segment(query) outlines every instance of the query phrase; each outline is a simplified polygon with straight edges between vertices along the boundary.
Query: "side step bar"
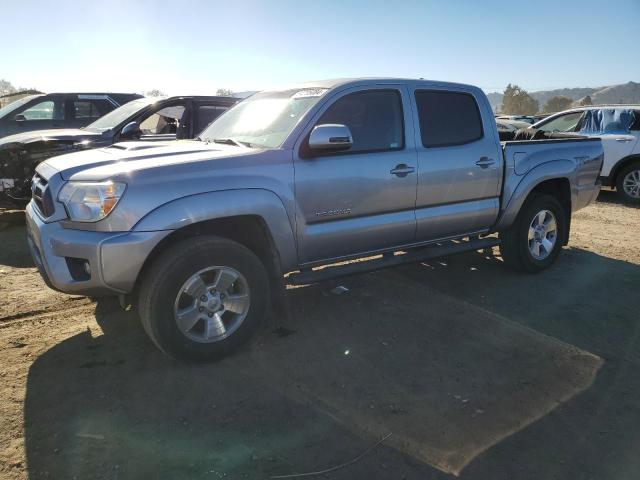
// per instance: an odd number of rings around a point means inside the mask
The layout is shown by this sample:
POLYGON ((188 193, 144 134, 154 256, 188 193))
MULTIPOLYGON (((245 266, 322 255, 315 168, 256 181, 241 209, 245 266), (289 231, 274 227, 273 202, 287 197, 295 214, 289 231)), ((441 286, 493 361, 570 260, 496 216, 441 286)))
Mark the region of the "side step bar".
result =
POLYGON ((419 262, 492 247, 500 244, 499 238, 492 237, 474 238, 466 241, 461 240, 443 242, 416 248, 399 255, 385 255, 381 258, 377 258, 367 261, 358 261, 340 265, 328 266, 314 270, 307 270, 291 274, 285 279, 285 283, 291 285, 304 285, 373 271, 411 263, 419 262))

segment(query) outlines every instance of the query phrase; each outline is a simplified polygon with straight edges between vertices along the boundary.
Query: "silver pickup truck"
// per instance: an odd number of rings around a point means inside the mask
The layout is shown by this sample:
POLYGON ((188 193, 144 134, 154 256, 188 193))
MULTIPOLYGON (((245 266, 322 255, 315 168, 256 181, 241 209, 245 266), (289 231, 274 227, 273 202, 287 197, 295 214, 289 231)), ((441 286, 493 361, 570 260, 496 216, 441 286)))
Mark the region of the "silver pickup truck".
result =
POLYGON ((490 104, 481 90, 473 86, 432 81, 393 79, 357 79, 315 82, 256 94, 226 112, 194 139, 169 143, 131 142, 51 158, 39 165, 32 186, 33 198, 27 208, 28 239, 33 257, 48 286, 64 292, 89 295, 119 295, 122 301, 137 306, 145 330, 162 351, 179 359, 208 360, 227 354, 251 335, 270 306, 282 304, 286 284, 304 284, 499 245, 504 262, 520 271, 537 272, 551 265, 568 241, 571 214, 594 200, 600 190, 597 181, 603 160, 602 144, 596 137, 500 143, 490 104))

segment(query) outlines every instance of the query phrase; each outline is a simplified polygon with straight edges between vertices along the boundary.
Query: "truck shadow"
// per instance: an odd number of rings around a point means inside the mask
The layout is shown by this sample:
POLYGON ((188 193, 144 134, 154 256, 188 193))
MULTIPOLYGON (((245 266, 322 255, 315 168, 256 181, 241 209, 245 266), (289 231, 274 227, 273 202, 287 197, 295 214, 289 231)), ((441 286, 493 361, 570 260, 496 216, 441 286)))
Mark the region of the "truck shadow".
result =
POLYGON ((640 205, 634 205, 627 203, 623 201, 620 195, 618 195, 616 191, 612 190, 601 190, 596 200, 603 203, 619 205, 631 208, 640 209, 640 205))
POLYGON ((113 300, 98 301, 90 330, 66 339, 38 357, 29 370, 25 406, 25 439, 29 478, 258 478, 320 470, 353 458, 388 433, 394 434, 373 452, 329 478, 451 478, 450 473, 465 478, 576 478, 587 472, 595 478, 619 478, 637 463, 633 450, 640 440, 637 400, 640 390, 640 331, 636 305, 611 305, 611 298, 633 299, 640 280, 640 267, 577 249, 568 249, 554 268, 535 277, 512 274, 492 255, 470 254, 431 264, 414 265, 344 280, 345 293, 332 293, 333 283, 289 290, 293 318, 268 321, 247 348, 219 362, 207 365, 183 365, 162 356, 146 337, 133 312, 121 312, 113 300))

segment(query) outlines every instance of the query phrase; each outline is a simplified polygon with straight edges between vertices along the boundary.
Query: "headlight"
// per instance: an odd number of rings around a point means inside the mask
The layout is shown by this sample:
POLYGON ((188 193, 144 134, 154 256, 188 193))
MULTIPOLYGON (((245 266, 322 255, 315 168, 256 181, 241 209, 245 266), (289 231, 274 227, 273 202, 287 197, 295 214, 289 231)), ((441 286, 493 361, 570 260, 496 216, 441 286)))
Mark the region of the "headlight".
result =
POLYGON ((112 211, 121 197, 125 190, 126 184, 109 181, 101 182, 75 182, 71 181, 64 185, 58 196, 58 200, 64 204, 69 217, 72 221, 87 222, 95 222, 104 218, 112 211))

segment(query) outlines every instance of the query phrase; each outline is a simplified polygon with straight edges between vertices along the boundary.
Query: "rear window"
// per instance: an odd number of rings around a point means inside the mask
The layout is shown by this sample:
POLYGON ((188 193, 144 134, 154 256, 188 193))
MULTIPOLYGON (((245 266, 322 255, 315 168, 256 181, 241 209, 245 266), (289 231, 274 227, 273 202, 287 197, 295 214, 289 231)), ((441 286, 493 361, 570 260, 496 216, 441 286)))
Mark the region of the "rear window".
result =
POLYGON ((475 99, 472 95, 465 93, 437 91, 416 91, 415 95, 418 112, 422 142, 425 147, 439 147, 466 144, 477 140, 483 137, 483 132, 481 116, 475 99))
POLYGON ((95 119, 99 118, 110 111, 114 109, 113 105, 107 100, 73 100, 72 112, 75 119, 95 119))

